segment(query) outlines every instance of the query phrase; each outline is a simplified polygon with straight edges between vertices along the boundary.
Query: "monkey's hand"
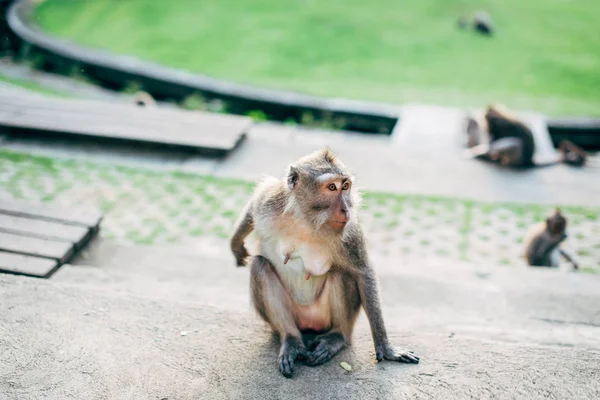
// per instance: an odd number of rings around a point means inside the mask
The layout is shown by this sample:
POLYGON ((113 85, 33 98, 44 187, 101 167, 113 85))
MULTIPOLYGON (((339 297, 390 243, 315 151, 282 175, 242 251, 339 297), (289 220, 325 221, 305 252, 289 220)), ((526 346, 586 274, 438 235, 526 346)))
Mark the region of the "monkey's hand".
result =
POLYGON ((242 243, 240 246, 232 249, 232 251, 235 257, 236 261, 236 265, 239 267, 246 266, 247 264, 247 260, 249 256, 249 254, 246 248, 242 243))
POLYGON ((376 356, 378 363, 384 359, 392 361, 396 361, 406 363, 419 363, 420 358, 411 351, 403 350, 397 350, 392 346, 388 343, 384 343, 376 346, 376 356))

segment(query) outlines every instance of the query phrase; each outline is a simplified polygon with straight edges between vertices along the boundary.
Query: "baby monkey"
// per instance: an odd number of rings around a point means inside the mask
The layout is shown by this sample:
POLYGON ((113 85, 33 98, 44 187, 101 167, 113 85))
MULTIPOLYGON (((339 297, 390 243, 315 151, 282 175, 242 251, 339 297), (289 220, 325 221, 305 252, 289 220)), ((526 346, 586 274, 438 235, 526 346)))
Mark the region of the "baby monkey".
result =
POLYGON ((408 363, 419 363, 419 358, 412 352, 395 349, 389 342, 381 310, 377 281, 366 251, 364 237, 355 211, 359 202, 359 195, 353 188, 354 179, 347 168, 328 148, 303 157, 289 168, 285 179, 267 178, 258 184, 254 194, 242 213, 231 241, 231 249, 239 266, 250 264, 250 282, 252 302, 258 314, 279 336, 281 343, 278 359, 279 370, 286 377, 293 376, 295 360, 304 360, 308 365, 315 366, 327 362, 350 342, 355 321, 362 306, 369 321, 378 362, 383 359, 408 363), (257 254, 250 257, 243 240, 253 231, 257 238, 257 254))
POLYGON ((537 224, 530 229, 525 240, 525 254, 529 265, 532 266, 558 267, 561 255, 572 264, 574 269, 578 269, 578 265, 569 254, 560 248, 560 244, 567 238, 566 230, 567 222, 566 218, 562 215, 559 209, 556 209, 553 215, 547 218, 545 222, 537 224))

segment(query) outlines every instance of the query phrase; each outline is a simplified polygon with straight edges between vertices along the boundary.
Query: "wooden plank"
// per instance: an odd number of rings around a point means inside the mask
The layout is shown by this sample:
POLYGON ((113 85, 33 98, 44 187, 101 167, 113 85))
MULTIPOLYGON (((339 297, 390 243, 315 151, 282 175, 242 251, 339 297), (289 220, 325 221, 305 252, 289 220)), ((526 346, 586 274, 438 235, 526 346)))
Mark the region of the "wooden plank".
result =
POLYGON ((217 127, 209 125, 183 125, 172 119, 170 124, 152 124, 148 120, 128 118, 120 120, 108 117, 104 119, 94 119, 84 114, 59 112, 43 113, 31 108, 24 109, 6 114, 0 112, 0 126, 11 128, 21 128, 96 137, 115 139, 121 139, 198 148, 214 148, 229 151, 233 149, 246 133, 247 129, 240 127, 217 127))
POLYGON ((85 239, 90 232, 89 228, 82 227, 71 225, 66 225, 60 222, 48 221, 24 217, 12 216, 13 215, 0 214, 0 232, 4 232, 18 234, 22 236, 28 236, 46 239, 69 242, 78 245, 79 242, 85 239))
POLYGON ((0 126, 59 132, 116 139, 124 139, 157 143, 182 145, 187 146, 232 149, 237 142, 242 132, 227 129, 197 126, 193 127, 179 126, 173 120, 173 125, 162 127, 158 125, 150 125, 146 122, 129 120, 118 121, 113 119, 99 120, 92 119, 83 115, 68 115, 58 112, 51 115, 43 115, 32 110, 24 110, 18 114, 14 114, 0 119, 0 126))
POLYGON ((163 126, 172 129, 182 127, 195 128, 202 127, 219 130, 239 131, 247 128, 251 120, 245 117, 241 118, 234 116, 221 116, 220 114, 200 113, 181 114, 168 111, 166 115, 161 115, 159 109, 149 108, 131 107, 127 105, 118 106, 101 113, 98 110, 107 106, 101 106, 96 109, 87 104, 80 104, 75 107, 71 105, 50 104, 33 100, 29 100, 21 103, 17 101, 3 102, 0 98, 0 110, 13 113, 17 116, 28 114, 33 114, 43 116, 63 115, 69 117, 89 120, 90 118, 101 121, 114 120, 120 123, 139 124, 150 126, 163 126))
POLYGON ((62 222, 67 224, 80 226, 88 228, 96 228, 102 220, 102 214, 96 210, 77 207, 64 208, 59 206, 42 203, 16 200, 9 198, 0 196, 0 214, 12 215, 45 220, 62 222))
POLYGON ((73 254, 74 250, 74 245, 68 242, 58 241, 36 238, 22 236, 9 233, 0 232, 0 250, 7 252, 40 257, 51 258, 63 263, 67 261, 73 254))
POLYGON ((209 147, 232 150, 247 132, 253 122, 247 117, 225 115, 214 113, 139 107, 134 105, 105 103, 89 101, 18 97, 0 95, 0 125, 6 126, 115 138, 120 138, 186 146, 209 147))
POLYGON ((253 120, 249 117, 229 114, 225 114, 203 111, 192 111, 179 109, 156 107, 141 107, 127 103, 113 103, 90 100, 75 100, 44 97, 39 96, 33 97, 23 97, 0 93, 0 108, 11 106, 22 108, 29 107, 46 110, 57 110, 81 112, 91 115, 105 116, 110 115, 122 115, 132 117, 140 116, 145 119, 151 118, 162 121, 167 121, 171 118, 175 118, 179 122, 192 122, 206 124, 230 126, 237 124, 245 125, 253 120))
POLYGON ((40 277, 46 277, 56 270, 60 264, 55 260, 9 253, 0 251, 0 272, 40 277))

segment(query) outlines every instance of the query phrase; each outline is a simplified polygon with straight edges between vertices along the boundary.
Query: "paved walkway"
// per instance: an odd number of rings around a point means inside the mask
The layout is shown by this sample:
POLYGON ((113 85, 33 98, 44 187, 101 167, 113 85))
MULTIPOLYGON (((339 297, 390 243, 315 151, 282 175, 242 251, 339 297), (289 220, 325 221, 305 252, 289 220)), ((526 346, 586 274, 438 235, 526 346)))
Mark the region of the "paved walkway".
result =
POLYGON ((376 364, 369 329, 364 314, 359 318, 352 347, 342 352, 327 365, 311 368, 300 364, 293 380, 282 378, 276 367, 277 343, 250 309, 248 297, 248 269, 234 267, 231 259, 146 249, 124 249, 109 247, 100 248, 85 261, 97 266, 69 267, 78 271, 61 270, 50 282, 0 276, 0 388, 1 397, 11 400, 80 398, 93 399, 147 398, 152 399, 279 399, 322 398, 333 399, 464 398, 591 399, 600 397, 600 342, 599 277, 550 271, 488 268, 448 268, 447 264, 420 264, 418 268, 395 264, 394 260, 374 259, 382 286, 383 311, 391 340, 418 353, 423 358, 419 365, 404 365, 387 362, 376 364), (339 366, 342 360, 353 365, 349 374, 339 366))
POLYGON ((255 179, 264 173, 282 175, 285 167, 296 158, 328 144, 338 154, 340 158, 355 170, 361 186, 371 190, 456 197, 492 201, 523 202, 547 204, 600 205, 600 168, 577 169, 563 165, 535 169, 530 171, 514 171, 503 169, 493 164, 462 158, 460 129, 462 112, 455 110, 424 106, 418 110, 411 108, 412 112, 418 112, 419 120, 411 122, 406 130, 402 130, 402 119, 395 137, 378 137, 361 134, 351 134, 312 132, 301 129, 269 125, 258 125, 250 133, 248 140, 227 160, 213 167, 212 172, 218 175, 233 176, 255 179))

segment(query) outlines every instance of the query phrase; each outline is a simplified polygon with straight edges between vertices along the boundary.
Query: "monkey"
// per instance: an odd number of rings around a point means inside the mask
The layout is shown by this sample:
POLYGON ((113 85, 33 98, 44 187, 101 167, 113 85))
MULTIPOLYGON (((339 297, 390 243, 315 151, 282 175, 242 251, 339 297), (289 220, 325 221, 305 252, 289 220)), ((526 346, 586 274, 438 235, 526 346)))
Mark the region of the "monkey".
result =
POLYGON ((576 166, 581 166, 585 165, 587 157, 584 151, 568 140, 563 140, 559 146, 559 153, 555 158, 542 163, 534 164, 533 157, 535 150, 535 142, 533 134, 529 128, 515 117, 509 114, 507 110, 497 106, 488 106, 484 118, 478 120, 472 116, 467 117, 466 131, 467 135, 467 154, 472 157, 482 157, 498 162, 504 166, 519 168, 526 168, 534 166, 547 166, 564 163, 576 166), (481 137, 487 133, 487 139, 485 143, 481 137))
POLYGON ((561 159, 563 162, 573 166, 582 167, 586 165, 587 161, 587 156, 586 152, 568 140, 562 140, 559 146, 559 149, 561 153, 561 159))
POLYGON ((154 107, 157 105, 156 102, 152 96, 146 92, 138 92, 134 97, 133 101, 135 105, 142 107, 154 107))
POLYGON ((381 310, 378 282, 367 253, 364 236, 356 211, 360 202, 360 193, 353 188, 354 175, 328 147, 305 156, 288 166, 285 178, 265 177, 257 186, 253 195, 241 213, 230 241, 231 250, 239 267, 249 265, 251 301, 258 315, 269 325, 280 340, 278 359, 279 372, 289 379, 294 373, 296 359, 312 366, 320 365, 330 360, 343 348, 350 344, 354 325, 360 309, 364 309, 370 325, 377 361, 388 360, 417 364, 420 358, 410 351, 395 349, 389 341, 381 310), (245 239, 251 232, 256 235, 257 252, 251 256, 245 245, 245 239))
MULTIPOLYGON (((535 149, 535 143, 533 134, 527 126, 511 115, 505 110, 499 107, 489 105, 485 113, 482 129, 488 133, 488 143, 481 144, 470 148, 470 153, 474 156, 484 156, 505 166, 518 167, 528 167, 533 166, 533 156, 535 149)), ((470 122, 470 132, 468 131, 469 137, 472 137, 475 130, 474 122, 470 122)))
POLYGON ((493 28, 490 15, 485 12, 481 11, 474 16, 473 27, 475 31, 479 33, 487 36, 491 36, 493 32, 493 28))
POLYGON ((476 32, 487 36, 491 36, 493 32, 493 28, 490 16, 484 12, 478 12, 472 17, 462 16, 458 18, 457 22, 457 26, 461 29, 472 27, 476 32))
POLYGON ((567 219, 561 214, 560 209, 557 208, 552 215, 547 218, 545 222, 540 223, 533 226, 528 233, 524 241, 524 251, 529 266, 558 267, 561 255, 568 261, 569 261, 575 270, 579 268, 577 263, 567 252, 560 248, 560 244, 567 238, 566 229, 567 223, 567 219))

